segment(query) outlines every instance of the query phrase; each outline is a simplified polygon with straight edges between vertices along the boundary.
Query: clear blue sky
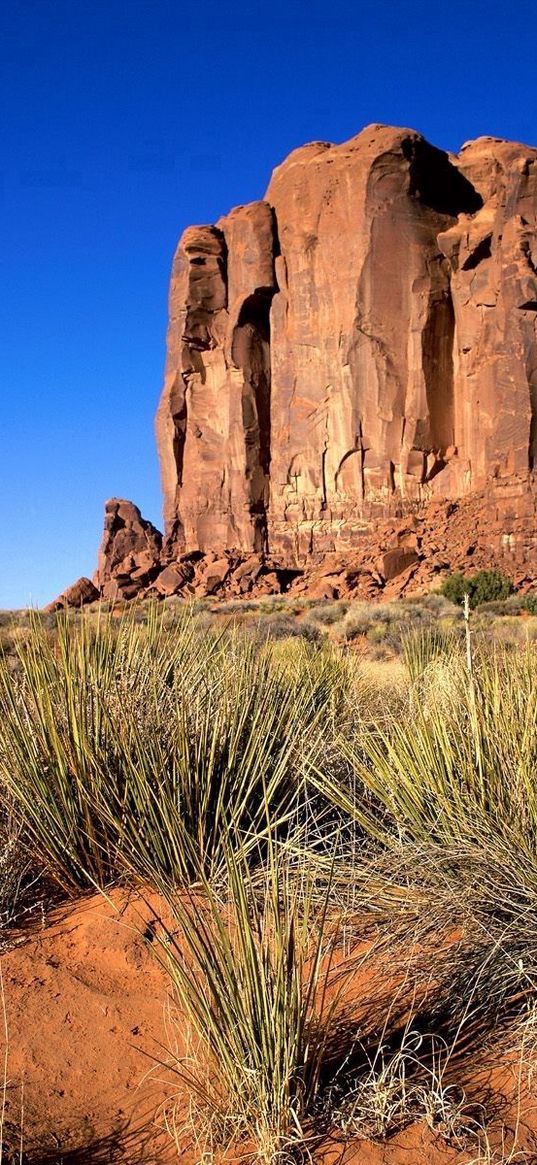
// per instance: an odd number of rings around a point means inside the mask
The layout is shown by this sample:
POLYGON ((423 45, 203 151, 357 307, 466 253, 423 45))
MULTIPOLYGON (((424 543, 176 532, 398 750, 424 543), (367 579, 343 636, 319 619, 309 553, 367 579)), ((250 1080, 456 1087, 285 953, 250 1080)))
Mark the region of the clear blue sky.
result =
POLYGON ((466 139, 487 133, 537 143, 537 101, 535 93, 536 10, 534 2, 399 0, 313 0, 260 2, 207 0, 3 0, 0 17, 1 155, 0 163, 1 301, 0 608, 45 602, 82 573, 92 574, 101 533, 104 500, 112 494, 129 497, 160 525, 160 493, 152 420, 162 380, 169 267, 178 236, 189 223, 213 221, 232 206, 262 196, 272 167, 293 147, 313 139, 345 140, 371 121, 413 126, 442 148, 456 149, 466 139))

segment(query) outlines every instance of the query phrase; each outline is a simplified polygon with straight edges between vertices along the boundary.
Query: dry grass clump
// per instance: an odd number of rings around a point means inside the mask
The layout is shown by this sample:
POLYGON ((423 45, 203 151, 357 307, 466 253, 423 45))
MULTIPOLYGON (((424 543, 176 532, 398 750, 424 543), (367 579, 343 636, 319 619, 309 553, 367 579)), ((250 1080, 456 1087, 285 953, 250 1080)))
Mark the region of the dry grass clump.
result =
POLYGON ((328 1097, 331 1120, 347 1137, 355 1135, 372 1140, 384 1140, 416 1120, 422 1120, 448 1143, 462 1148, 475 1139, 482 1126, 483 1113, 468 1101, 463 1088, 448 1079, 450 1050, 440 1038, 429 1038, 427 1056, 423 1055, 424 1036, 408 1027, 399 1046, 392 1050, 380 1041, 370 1057, 365 1056, 365 1067, 354 1081, 344 1075, 341 1081, 336 1079, 328 1097))
POLYGON ((45 906, 54 901, 55 893, 43 874, 42 868, 33 861, 27 851, 21 825, 5 812, 0 827, 0 951, 4 944, 9 945, 11 930, 30 920, 44 914, 45 906))
POLYGON ((399 705, 394 716, 388 711, 381 722, 367 723, 362 716, 354 733, 340 736, 340 747, 358 778, 354 800, 348 789, 331 784, 329 775, 318 773, 340 807, 359 820, 378 841, 386 844, 403 836, 417 844, 490 844, 491 835, 509 839, 534 857, 536 850, 537 812, 535 774, 537 755, 537 658, 530 650, 516 654, 499 650, 477 651, 470 674, 463 651, 435 633, 429 637, 415 637, 405 645, 409 679, 404 710, 399 705))
POLYGON ((168 1108, 167 1120, 180 1149, 184 1134, 191 1140, 193 1123, 203 1148, 220 1146, 268 1163, 287 1160, 314 1135, 313 1121, 328 1049, 337 1031, 340 988, 333 986, 333 962, 338 940, 338 926, 329 915, 329 886, 319 905, 307 867, 292 872, 275 845, 269 844, 263 885, 253 879, 246 850, 226 850, 227 892, 223 901, 209 881, 189 895, 167 896, 175 926, 162 937, 159 956, 170 976, 182 1034, 185 1014, 191 1024, 189 1054, 170 1058, 169 1064, 190 1096, 188 1119, 183 1124, 173 1101, 168 1108))

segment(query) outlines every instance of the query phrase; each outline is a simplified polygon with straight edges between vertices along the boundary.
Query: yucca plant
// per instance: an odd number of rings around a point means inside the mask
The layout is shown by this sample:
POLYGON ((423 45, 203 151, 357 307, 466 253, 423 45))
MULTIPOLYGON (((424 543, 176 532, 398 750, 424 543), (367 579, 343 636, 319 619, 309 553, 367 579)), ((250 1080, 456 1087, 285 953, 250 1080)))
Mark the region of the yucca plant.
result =
POLYGON ((95 620, 62 616, 52 637, 35 616, 29 636, 19 647, 14 669, 11 660, 0 663, 0 789, 15 807, 34 851, 68 892, 85 885, 105 886, 119 871, 136 866, 142 877, 183 880, 216 870, 222 858, 222 844, 228 834, 237 836, 244 845, 255 844, 268 805, 282 825, 297 805, 304 760, 319 751, 323 722, 323 744, 333 732, 329 710, 335 664, 317 664, 306 682, 307 661, 297 670, 284 668, 269 649, 259 652, 254 643, 230 628, 216 634, 201 630, 188 611, 167 630, 160 613, 150 608, 142 624, 133 610, 118 621, 104 612, 95 620))
MULTIPOLYGON (((274 830, 282 827, 296 811, 305 760, 318 755, 321 743, 319 710, 313 685, 299 684, 275 665, 270 653, 258 654, 254 643, 238 635, 226 634, 205 667, 199 683, 192 685, 192 676, 175 673, 158 732, 148 730, 143 718, 117 717, 117 746, 129 795, 129 813, 111 788, 109 803, 110 824, 119 822, 119 842, 124 861, 146 879, 164 878, 182 882, 203 876, 216 876, 221 871, 225 846, 233 842, 254 850, 265 831, 266 813, 270 810, 274 830)), ((159 718, 157 707, 150 720, 159 718)))
POLYGON ((357 819, 381 844, 406 836, 417 844, 475 843, 494 834, 512 837, 523 851, 536 856, 537 836, 536 764, 537 760, 537 662, 531 650, 515 656, 496 649, 477 652, 472 675, 460 655, 439 659, 424 671, 421 683, 410 688, 406 710, 371 726, 362 723, 352 737, 341 738, 340 747, 357 778, 353 791, 318 771, 313 777, 344 811, 357 819))
POLYGON ((427 628, 415 629, 403 634, 401 641, 403 659, 412 683, 418 681, 429 665, 439 659, 456 657, 460 650, 458 636, 452 631, 446 631, 439 627, 427 628))
POLYGON ((33 617, 28 637, 18 645, 15 660, 0 659, 0 788, 20 820, 36 856, 68 892, 85 885, 106 885, 116 868, 116 855, 123 814, 129 813, 130 797, 118 732, 118 719, 124 727, 137 718, 140 708, 165 698, 176 671, 192 676, 192 684, 214 646, 209 636, 199 645, 193 624, 186 619, 173 637, 164 633, 160 617, 150 609, 142 626, 132 611, 119 622, 103 612, 95 622, 66 615, 58 619, 55 635, 50 635, 37 615, 33 617), (112 794, 118 816, 113 820, 108 811, 112 794))
MULTIPOLYGON (((306 868, 292 871, 280 857, 269 828, 268 858, 262 887, 251 876, 251 854, 225 846, 227 896, 223 902, 207 880, 193 893, 167 897, 174 924, 161 936, 157 952, 171 979, 183 1051, 177 1049, 168 1062, 177 1075, 181 1092, 186 1090, 193 1103, 189 1119, 207 1131, 207 1141, 242 1150, 268 1165, 291 1157, 293 1150, 303 1146, 316 1105, 326 1053, 337 1029, 340 990, 332 984, 333 958, 338 938, 337 927, 328 915, 329 890, 320 906, 306 868)), ((167 1121, 179 1141, 182 1132, 171 1102, 167 1121)))
POLYGON ((353 733, 340 738, 340 749, 350 771, 339 776, 315 766, 311 776, 314 786, 360 829, 372 859, 369 876, 363 849, 353 853, 355 872, 348 879, 383 902, 394 923, 414 912, 425 932, 447 917, 458 919, 477 949, 485 949, 497 976, 489 991, 488 1006, 509 1012, 510 1000, 534 991, 537 980, 537 658, 531 649, 517 653, 478 643, 474 648, 471 672, 462 653, 432 661, 409 689, 405 708, 387 712, 373 724, 358 720, 353 733))

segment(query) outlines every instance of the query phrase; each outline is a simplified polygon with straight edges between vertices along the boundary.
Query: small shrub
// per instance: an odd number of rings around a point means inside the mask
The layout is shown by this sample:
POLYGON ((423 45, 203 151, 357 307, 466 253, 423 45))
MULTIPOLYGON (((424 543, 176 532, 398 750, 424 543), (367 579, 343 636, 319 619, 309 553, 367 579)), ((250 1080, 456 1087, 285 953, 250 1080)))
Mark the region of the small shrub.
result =
POLYGON ((455 613, 453 610, 453 603, 443 593, 435 592, 415 598, 410 597, 405 601, 408 606, 417 606, 435 617, 449 616, 455 613))
POLYGON ((518 650, 536 639, 537 619, 532 616, 521 618, 517 615, 502 615, 498 617, 492 616, 487 605, 480 607, 475 617, 474 632, 474 643, 486 645, 489 652, 499 645, 505 650, 518 650))
POLYGON ((267 635, 272 639, 277 640, 289 638, 302 638, 311 643, 318 643, 321 637, 320 629, 308 621, 298 621, 293 614, 271 614, 265 616, 259 626, 259 634, 263 640, 267 635))
POLYGON ((350 607, 345 616, 342 629, 344 637, 347 641, 351 641, 362 636, 366 636, 374 618, 374 609, 373 604, 362 602, 354 602, 350 607))
POLYGON ((522 603, 522 599, 516 595, 511 595, 506 599, 502 599, 489 601, 479 604, 479 609, 480 615, 489 616, 517 616, 521 614, 524 609, 522 603))
POLYGON ((514 589, 510 580, 498 570, 481 570, 471 576, 465 576, 460 572, 455 572, 447 576, 443 581, 441 587, 441 594, 451 602, 462 606, 466 594, 469 598, 470 606, 475 608, 485 603, 507 599, 514 589))
POLYGON ((476 607, 483 603, 505 599, 513 592, 513 586, 510 580, 500 572, 495 570, 481 570, 472 579, 471 603, 476 607))
POLYGON ((348 602, 336 600, 337 601, 324 600, 318 605, 313 606, 310 613, 310 618, 322 625, 326 625, 331 626, 341 621, 347 613, 349 606, 348 602))
POLYGON ((452 603, 457 605, 462 606, 465 594, 470 594, 470 580, 464 576, 461 572, 453 572, 444 578, 441 585, 440 592, 442 596, 452 603))
POLYGON ((377 645, 382 643, 386 640, 389 623, 380 621, 372 624, 367 631, 367 638, 370 643, 377 645))
POLYGON ((429 627, 433 621, 433 614, 418 601, 393 601, 384 603, 356 603, 351 606, 343 622, 342 629, 345 638, 350 641, 360 636, 365 638, 372 649, 383 649, 383 657, 390 653, 397 655, 401 652, 404 637, 410 630, 429 627))
POLYGON ((531 615, 537 615, 537 590, 524 596, 521 603, 522 609, 531 615))

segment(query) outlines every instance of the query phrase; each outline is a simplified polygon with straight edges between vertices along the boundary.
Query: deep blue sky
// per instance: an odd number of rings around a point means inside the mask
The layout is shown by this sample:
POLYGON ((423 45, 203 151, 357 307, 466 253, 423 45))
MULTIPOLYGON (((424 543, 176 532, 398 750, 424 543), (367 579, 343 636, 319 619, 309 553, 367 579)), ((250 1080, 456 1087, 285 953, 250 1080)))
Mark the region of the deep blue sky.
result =
POLYGON ((293 147, 313 139, 345 140, 371 121, 413 126, 442 148, 456 149, 468 138, 487 133, 537 143, 535 80, 536 17, 534 0, 443 2, 431 0, 317 0, 248 2, 244 0, 3 0, 0 18, 1 153, 0 162, 0 256, 2 317, 0 351, 2 446, 0 457, 0 608, 45 602, 80 574, 92 572, 101 535, 103 502, 111 494, 129 497, 160 525, 160 493, 152 427, 163 369, 168 275, 175 243, 186 224, 213 221, 232 206, 262 196, 271 170, 293 147))

